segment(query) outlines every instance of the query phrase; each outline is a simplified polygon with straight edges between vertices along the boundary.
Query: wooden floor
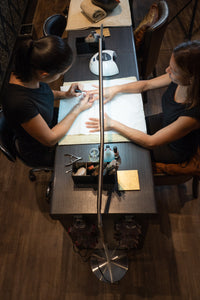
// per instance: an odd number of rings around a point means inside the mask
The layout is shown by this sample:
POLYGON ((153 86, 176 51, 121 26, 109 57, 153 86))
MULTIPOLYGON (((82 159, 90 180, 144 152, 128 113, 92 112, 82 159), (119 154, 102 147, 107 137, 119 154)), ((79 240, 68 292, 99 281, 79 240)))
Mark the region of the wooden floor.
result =
MULTIPOLYGON (((155 187, 155 194, 159 212, 158 217, 150 222, 143 249, 131 254, 129 260, 129 270, 120 282, 112 285, 100 282, 91 271, 89 263, 84 261, 73 249, 72 244, 65 230, 59 222, 51 219, 49 215, 49 206, 46 201, 45 196, 46 189, 50 174, 38 174, 36 183, 30 182, 28 178, 28 169, 19 161, 14 164, 10 162, 0 153, 0 300, 7 300, 134 300, 143 299, 166 300, 200 300, 200 199, 192 199, 191 188, 191 182, 180 186, 155 187)), ((161 50, 157 70, 160 75, 165 70, 173 47, 185 38, 179 21, 176 19, 168 26, 161 50)), ((47 16, 62 11, 66 5, 66 0, 38 0, 34 21, 38 36, 42 36, 42 24, 47 16)), ((149 102, 144 106, 147 114, 159 111, 160 107, 158 100, 160 96, 160 91, 149 92, 149 102)), ((169 0, 168 3, 173 15, 186 1, 169 0)), ((193 39, 200 39, 200 31, 197 31, 200 17, 200 6, 195 19, 193 39)), ((188 28, 191 14, 191 6, 179 17, 188 28)), ((147 0, 139 2, 145 4, 147 0)))

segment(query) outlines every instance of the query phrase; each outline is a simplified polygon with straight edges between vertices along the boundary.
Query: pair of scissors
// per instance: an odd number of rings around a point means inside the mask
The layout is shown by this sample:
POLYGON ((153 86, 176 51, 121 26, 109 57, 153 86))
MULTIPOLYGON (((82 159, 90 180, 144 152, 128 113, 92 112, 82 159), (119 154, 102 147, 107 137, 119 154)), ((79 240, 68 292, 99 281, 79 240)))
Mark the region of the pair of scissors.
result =
POLYGON ((65 154, 63 155, 71 158, 71 161, 69 163, 65 164, 65 167, 70 166, 74 163, 82 159, 82 157, 79 157, 75 155, 71 154, 65 154))

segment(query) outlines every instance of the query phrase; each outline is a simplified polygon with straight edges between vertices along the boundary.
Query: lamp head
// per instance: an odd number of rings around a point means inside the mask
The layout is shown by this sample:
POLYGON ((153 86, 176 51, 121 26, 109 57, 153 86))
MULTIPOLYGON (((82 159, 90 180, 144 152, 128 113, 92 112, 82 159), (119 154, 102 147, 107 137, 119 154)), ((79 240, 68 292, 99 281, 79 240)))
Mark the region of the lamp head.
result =
MULTIPOLYGON (((116 57, 116 55, 115 51, 109 50, 103 50, 102 53, 103 74, 103 76, 111 76, 115 75, 119 73, 119 70, 115 61, 116 57)), ((99 75, 99 53, 95 53, 90 60, 89 67, 91 72, 96 75, 99 75)))

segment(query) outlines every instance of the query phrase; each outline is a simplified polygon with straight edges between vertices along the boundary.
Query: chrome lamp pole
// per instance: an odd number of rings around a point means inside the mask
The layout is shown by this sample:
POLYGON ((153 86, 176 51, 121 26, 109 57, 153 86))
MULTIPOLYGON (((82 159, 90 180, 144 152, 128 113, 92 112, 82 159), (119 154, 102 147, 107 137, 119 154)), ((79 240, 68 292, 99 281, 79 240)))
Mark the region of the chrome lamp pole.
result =
POLYGON ((100 128, 100 143, 99 166, 98 188, 97 197, 97 210, 98 226, 100 239, 103 249, 99 249, 94 252, 91 257, 90 262, 91 268, 93 273, 97 276, 99 280, 106 282, 113 283, 122 279, 128 269, 128 259, 126 254, 122 254, 120 250, 109 250, 106 242, 103 229, 103 225, 101 211, 102 194, 103 184, 103 175, 104 153, 104 115, 103 92, 103 73, 102 50, 103 26, 101 24, 101 32, 99 40, 99 106, 100 128))

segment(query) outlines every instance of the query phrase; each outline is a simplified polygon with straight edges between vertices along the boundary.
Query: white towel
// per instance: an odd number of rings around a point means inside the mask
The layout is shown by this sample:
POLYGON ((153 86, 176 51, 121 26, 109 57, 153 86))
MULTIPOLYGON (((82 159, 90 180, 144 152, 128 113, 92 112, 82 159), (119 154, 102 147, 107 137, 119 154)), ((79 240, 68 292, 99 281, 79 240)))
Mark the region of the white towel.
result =
POLYGON ((131 15, 129 5, 129 0, 120 0, 120 2, 118 6, 102 20, 98 22, 91 22, 90 19, 83 14, 80 5, 82 1, 83 0, 71 0, 69 8, 67 25, 66 30, 68 31, 73 30, 77 30, 89 28, 100 28, 101 24, 105 27, 127 26, 131 26, 132 22, 131 21, 131 15))
POLYGON ((83 0, 80 6, 85 15, 91 20, 96 23, 97 22, 105 18, 107 15, 106 11, 105 11, 101 8, 95 5, 90 1, 92 0, 83 0))

